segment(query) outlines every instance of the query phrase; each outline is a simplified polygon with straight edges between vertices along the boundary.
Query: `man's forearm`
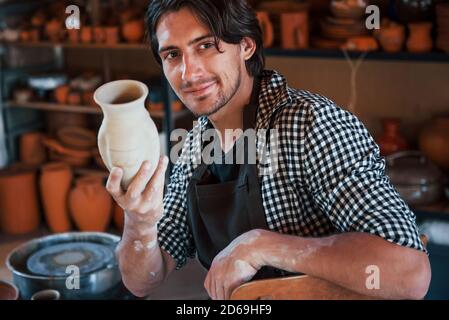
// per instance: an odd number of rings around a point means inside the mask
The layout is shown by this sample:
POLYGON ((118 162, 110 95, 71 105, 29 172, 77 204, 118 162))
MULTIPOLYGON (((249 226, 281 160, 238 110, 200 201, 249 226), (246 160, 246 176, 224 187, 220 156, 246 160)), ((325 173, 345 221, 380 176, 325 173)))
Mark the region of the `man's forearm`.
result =
POLYGON ((356 292, 387 299, 418 299, 423 297, 427 291, 430 280, 430 267, 427 255, 423 252, 393 244, 379 237, 363 233, 347 233, 321 238, 307 238, 285 235, 264 230, 254 249, 261 254, 255 259, 260 259, 258 263, 271 266, 293 272, 303 273, 333 282, 356 292), (374 266, 379 272, 379 289, 370 289, 366 285, 370 272, 369 266, 374 266))
POLYGON ((144 234, 136 234, 134 228, 125 226, 122 239, 117 249, 117 254, 120 270, 122 275, 122 279, 126 287, 134 294, 141 297, 146 296, 154 289, 164 281, 166 271, 163 256, 157 240, 157 227, 152 228, 144 234))

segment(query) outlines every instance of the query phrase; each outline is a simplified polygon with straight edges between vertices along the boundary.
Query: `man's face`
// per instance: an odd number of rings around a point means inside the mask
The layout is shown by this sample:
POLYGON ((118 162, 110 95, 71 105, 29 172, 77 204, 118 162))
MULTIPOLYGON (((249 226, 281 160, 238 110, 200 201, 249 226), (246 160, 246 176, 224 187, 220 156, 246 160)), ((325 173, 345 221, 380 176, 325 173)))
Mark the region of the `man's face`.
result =
POLYGON ((240 86, 242 65, 244 67, 245 60, 241 53, 240 44, 231 44, 220 41, 220 53, 215 46, 214 39, 210 32, 196 17, 189 9, 182 9, 176 12, 170 12, 161 17, 157 27, 156 34, 159 44, 159 54, 161 58, 164 72, 171 86, 183 103, 196 115, 211 115, 227 104, 230 99, 234 96, 240 86))

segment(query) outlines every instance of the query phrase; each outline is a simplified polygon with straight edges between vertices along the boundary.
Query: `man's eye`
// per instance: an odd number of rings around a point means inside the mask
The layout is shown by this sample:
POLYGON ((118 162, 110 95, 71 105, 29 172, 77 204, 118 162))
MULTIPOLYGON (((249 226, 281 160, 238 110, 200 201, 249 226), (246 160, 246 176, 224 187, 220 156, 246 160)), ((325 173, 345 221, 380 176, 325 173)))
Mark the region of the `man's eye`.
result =
POLYGON ((178 56, 178 52, 174 51, 172 51, 168 53, 165 57, 166 60, 171 60, 177 57, 178 56))
POLYGON ((200 48, 203 49, 207 49, 213 47, 215 47, 215 44, 212 42, 208 42, 210 43, 205 43, 200 45, 200 48))

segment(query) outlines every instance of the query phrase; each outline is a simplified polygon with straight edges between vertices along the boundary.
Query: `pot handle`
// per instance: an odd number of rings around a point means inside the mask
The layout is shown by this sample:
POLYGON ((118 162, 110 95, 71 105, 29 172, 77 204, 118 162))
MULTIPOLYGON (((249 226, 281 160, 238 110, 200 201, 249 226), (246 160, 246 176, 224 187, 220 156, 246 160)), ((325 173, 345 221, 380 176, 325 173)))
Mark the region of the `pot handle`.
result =
POLYGON ((422 162, 425 162, 427 159, 424 154, 420 151, 414 150, 409 150, 405 151, 402 151, 394 153, 388 156, 386 156, 386 161, 391 165, 393 165, 395 160, 407 157, 413 157, 420 158, 422 162))

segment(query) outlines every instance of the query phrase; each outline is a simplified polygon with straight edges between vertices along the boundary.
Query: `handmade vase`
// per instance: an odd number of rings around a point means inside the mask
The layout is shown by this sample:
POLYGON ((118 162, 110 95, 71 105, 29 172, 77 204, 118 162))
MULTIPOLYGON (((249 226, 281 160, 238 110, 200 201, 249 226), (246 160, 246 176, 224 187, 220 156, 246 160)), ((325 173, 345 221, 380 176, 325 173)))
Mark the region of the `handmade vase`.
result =
POLYGON ((382 48, 386 52, 393 53, 401 51, 405 40, 405 29, 403 25, 396 24, 398 25, 392 25, 381 28, 378 33, 378 39, 382 48))
POLYGON ((122 33, 123 37, 127 42, 132 43, 139 43, 142 39, 144 35, 144 22, 139 19, 135 19, 137 20, 132 20, 127 22, 122 25, 122 33))
POLYGON ((429 124, 424 127, 420 133, 419 138, 419 147, 427 157, 430 160, 440 167, 444 169, 449 171, 449 116, 440 116, 433 119, 429 124))
POLYGON ((282 47, 285 49, 301 49, 308 48, 309 44, 309 35, 308 16, 308 12, 304 10, 305 11, 301 11, 290 13, 282 13, 281 16, 282 43, 282 47))
POLYGON ((406 150, 408 147, 406 140, 401 136, 399 128, 400 128, 400 123, 398 119, 392 118, 386 118, 382 120, 383 132, 376 140, 379 146, 382 156, 386 156, 399 151, 406 150))
POLYGON ((20 159, 22 163, 30 165, 40 165, 45 162, 47 157, 45 148, 43 144, 43 134, 39 132, 30 132, 22 135, 20 139, 20 159))
POLYGON ((40 186, 42 201, 47 222, 50 229, 56 233, 69 231, 71 228, 67 201, 68 193, 70 189, 72 178, 72 173, 69 165, 62 163, 50 163, 42 167, 42 172, 40 180, 40 186))
POLYGON ((71 191, 69 197, 69 205, 71 216, 79 230, 84 231, 93 231, 102 232, 106 230, 110 221, 111 215, 112 200, 111 197, 103 185, 101 178, 93 176, 86 176, 78 179, 75 186, 71 191))
POLYGON ((273 45, 274 37, 274 32, 273 25, 270 20, 270 18, 268 12, 263 11, 259 11, 258 13, 257 11, 257 18, 259 22, 259 24, 262 30, 263 40, 263 46, 266 48, 270 47, 273 45))
POLYGON ((96 90, 94 97, 95 102, 100 105, 104 115, 103 121, 99 130, 98 137, 98 145, 101 157, 107 168, 110 170, 114 167, 119 167, 123 169, 124 173, 122 180, 122 186, 125 190, 138 171, 143 161, 147 160, 151 163, 150 176, 154 173, 160 157, 160 147, 158 131, 154 123, 145 107, 145 100, 148 94, 148 89, 146 85, 140 82, 131 80, 119 80, 105 84, 96 90))
POLYGON ((408 25, 410 33, 409 37, 407 41, 407 47, 408 51, 417 53, 421 53, 431 51, 433 44, 431 36, 432 23, 412 23, 408 25))
POLYGON ((37 186, 36 181, 36 173, 33 169, 23 166, 15 166, 0 171, 0 227, 3 232, 10 234, 24 234, 32 231, 38 228, 40 220, 37 186))

